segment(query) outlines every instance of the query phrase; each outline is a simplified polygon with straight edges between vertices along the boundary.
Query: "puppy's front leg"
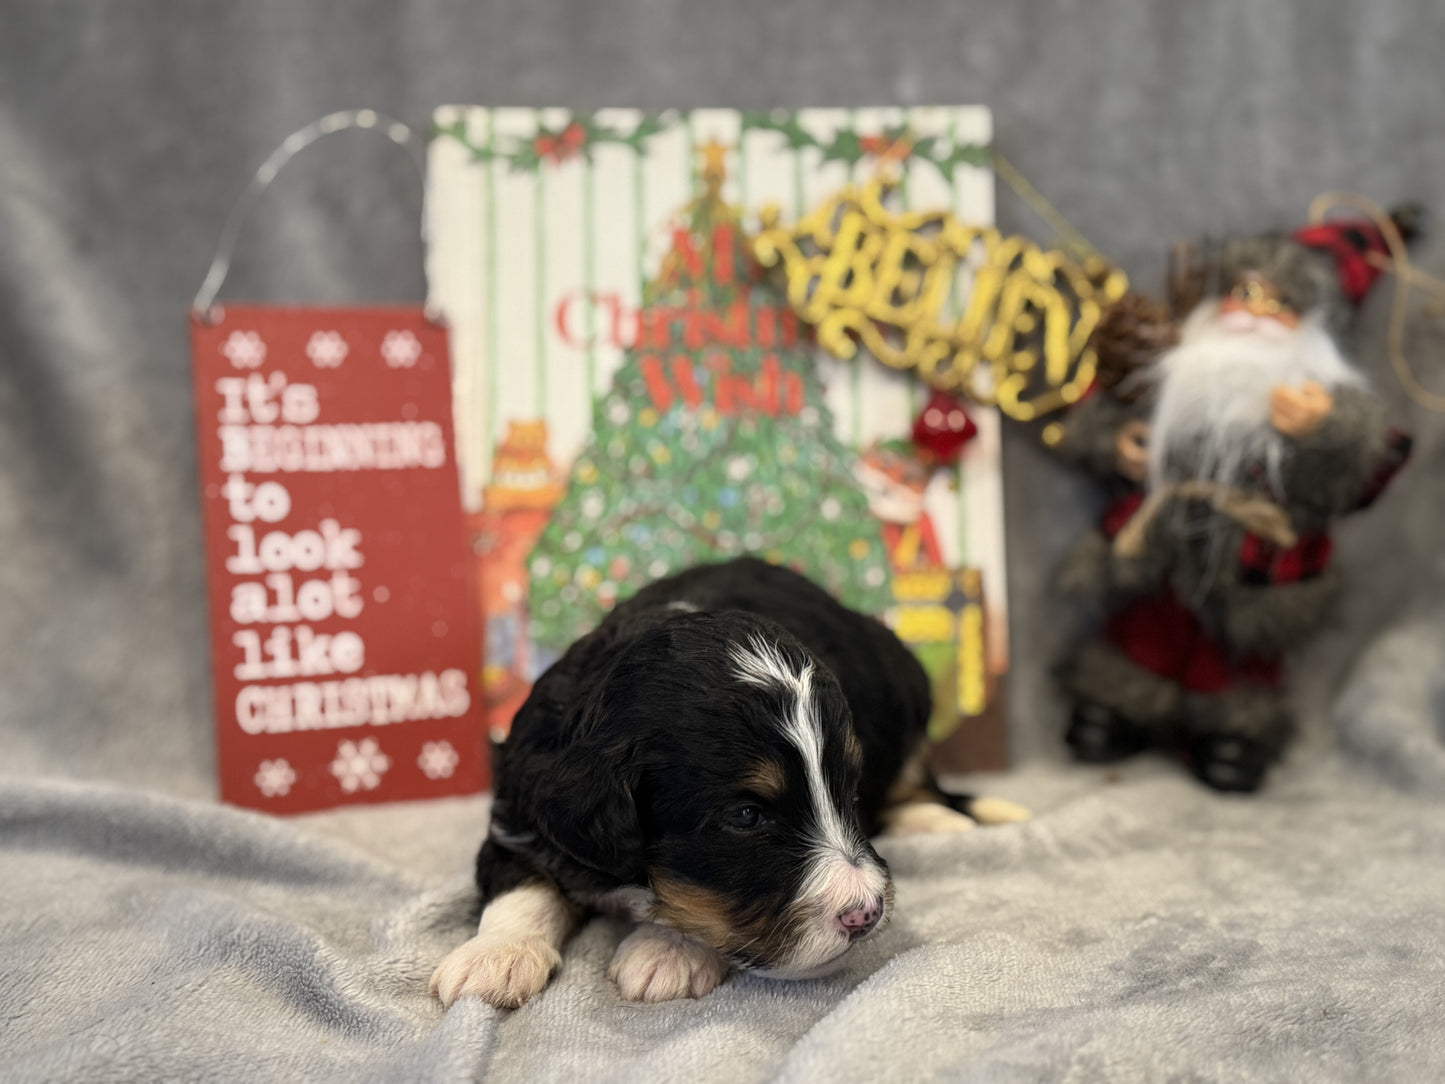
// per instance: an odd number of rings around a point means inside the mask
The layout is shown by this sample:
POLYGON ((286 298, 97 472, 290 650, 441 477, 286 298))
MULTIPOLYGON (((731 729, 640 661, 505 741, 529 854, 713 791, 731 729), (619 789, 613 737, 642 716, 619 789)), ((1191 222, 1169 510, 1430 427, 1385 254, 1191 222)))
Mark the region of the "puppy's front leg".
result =
POLYGON ((493 898, 484 909, 477 935, 448 955, 433 974, 429 989, 448 1007, 461 995, 476 995, 497 1008, 514 1009, 544 989, 561 959, 559 950, 577 922, 577 913, 549 880, 531 880, 493 898))
POLYGON ((725 976, 728 965, 714 949, 689 935, 655 923, 641 923, 617 948, 607 973, 617 984, 623 998, 632 1001, 657 1002, 685 998, 699 998, 713 990, 725 976))

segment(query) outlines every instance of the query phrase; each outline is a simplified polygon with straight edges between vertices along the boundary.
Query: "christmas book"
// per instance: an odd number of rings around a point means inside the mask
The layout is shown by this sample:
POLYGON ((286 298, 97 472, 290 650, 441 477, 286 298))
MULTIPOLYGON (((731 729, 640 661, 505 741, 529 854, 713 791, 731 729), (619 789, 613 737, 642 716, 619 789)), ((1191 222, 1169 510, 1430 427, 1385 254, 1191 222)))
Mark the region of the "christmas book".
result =
MULTIPOLYGON (((434 117, 427 228, 431 302, 450 322, 459 466, 485 636, 482 693, 490 733, 502 738, 536 677, 614 604, 652 580, 698 563, 746 554, 797 568, 852 606, 885 619, 922 659, 934 682, 935 765, 944 771, 1001 768, 1008 754, 1000 697, 1008 656, 998 415, 973 405, 940 412, 922 383, 860 353, 845 362, 822 353, 750 246, 762 209, 796 221, 830 195, 887 167, 897 179, 893 196, 905 208, 951 210, 962 222, 992 224, 991 115, 981 108, 664 112, 444 107, 434 117), (955 460, 929 464, 910 439, 916 423, 977 429, 955 460)), ((967 298, 967 270, 954 283, 954 306, 967 298)))

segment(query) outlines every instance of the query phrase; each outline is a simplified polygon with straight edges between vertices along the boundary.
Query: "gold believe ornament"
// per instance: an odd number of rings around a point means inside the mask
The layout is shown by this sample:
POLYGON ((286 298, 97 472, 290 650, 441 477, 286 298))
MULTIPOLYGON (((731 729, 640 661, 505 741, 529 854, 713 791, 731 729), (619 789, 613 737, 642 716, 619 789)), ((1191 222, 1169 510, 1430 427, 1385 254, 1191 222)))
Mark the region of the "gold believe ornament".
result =
POLYGON ((1096 255, 1077 262, 1061 251, 1046 251, 1022 237, 1004 237, 995 228, 964 224, 947 211, 894 212, 883 204, 892 182, 878 176, 865 185, 844 187, 792 227, 780 226, 777 206, 763 207, 753 253, 765 267, 782 266, 789 303, 801 319, 815 327, 819 343, 837 357, 852 358, 859 342, 886 366, 917 373, 929 385, 993 405, 1015 420, 1030 421, 1079 400, 1094 378, 1097 357, 1088 344, 1104 308, 1126 293, 1127 276, 1096 255), (970 271, 973 279, 962 312, 954 320, 945 314, 957 275, 970 271))

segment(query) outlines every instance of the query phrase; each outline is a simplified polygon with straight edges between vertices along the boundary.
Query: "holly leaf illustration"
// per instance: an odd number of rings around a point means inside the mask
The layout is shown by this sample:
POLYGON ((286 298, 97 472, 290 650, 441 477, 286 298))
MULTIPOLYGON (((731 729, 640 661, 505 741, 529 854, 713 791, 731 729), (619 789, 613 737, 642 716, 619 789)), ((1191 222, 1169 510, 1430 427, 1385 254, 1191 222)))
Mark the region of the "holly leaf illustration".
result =
POLYGON ((431 132, 433 138, 450 138, 462 145, 468 152, 473 162, 488 162, 504 156, 490 145, 480 145, 473 143, 467 133, 465 120, 460 119, 450 124, 444 125, 433 122, 431 132))
POLYGON ((845 129, 837 132, 830 144, 823 148, 822 161, 825 163, 831 161, 839 161, 851 166, 857 163, 864 155, 862 143, 857 132, 850 129, 845 129))
POLYGON ((744 130, 752 129, 778 132, 784 136, 785 145, 792 150, 820 146, 819 141, 803 127, 795 115, 789 114, 778 116, 765 112, 749 112, 744 114, 743 124, 744 130))

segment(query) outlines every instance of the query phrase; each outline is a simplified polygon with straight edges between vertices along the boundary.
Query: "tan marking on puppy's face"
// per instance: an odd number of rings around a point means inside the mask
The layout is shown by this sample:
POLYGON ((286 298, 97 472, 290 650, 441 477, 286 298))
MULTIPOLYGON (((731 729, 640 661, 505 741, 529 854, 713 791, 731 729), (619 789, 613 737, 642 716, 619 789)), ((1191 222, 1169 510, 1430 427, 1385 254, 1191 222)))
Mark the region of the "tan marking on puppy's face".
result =
POLYGON ((766 799, 773 800, 780 798, 786 785, 786 779, 783 767, 775 761, 763 760, 756 763, 749 774, 742 781, 743 787, 766 799))
POLYGON ((863 750, 861 744, 854 731, 850 728, 846 731, 844 742, 844 749, 845 755, 851 764, 856 768, 861 769, 863 762, 863 750))
POLYGON ((805 904, 795 902, 789 906, 781 917, 772 915, 764 908, 748 908, 729 903, 724 896, 703 887, 663 876, 654 875, 652 882, 657 901, 653 914, 654 921, 693 936, 741 966, 750 966, 753 959, 773 960, 785 956, 799 936, 799 931, 816 922, 817 915, 805 904))
POLYGON ((722 895, 697 885, 654 874, 651 884, 657 901, 653 913, 654 920, 691 935, 725 955, 762 932, 741 927, 735 910, 722 895))

